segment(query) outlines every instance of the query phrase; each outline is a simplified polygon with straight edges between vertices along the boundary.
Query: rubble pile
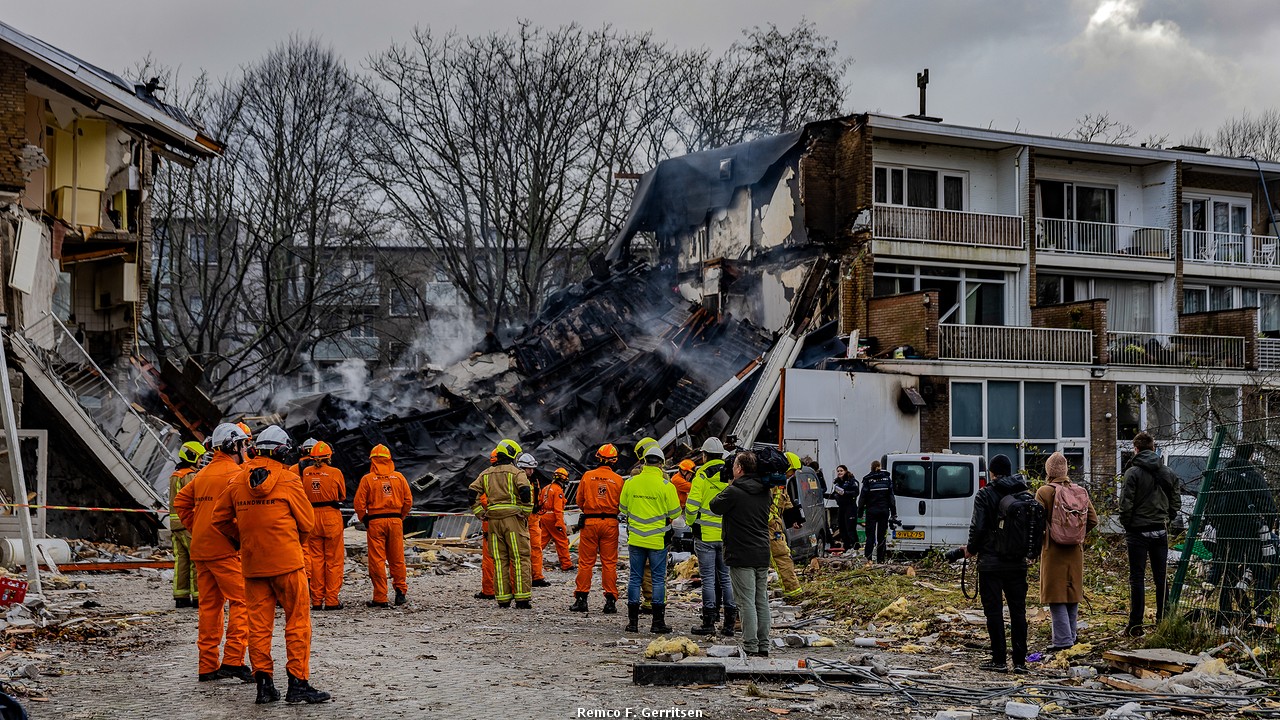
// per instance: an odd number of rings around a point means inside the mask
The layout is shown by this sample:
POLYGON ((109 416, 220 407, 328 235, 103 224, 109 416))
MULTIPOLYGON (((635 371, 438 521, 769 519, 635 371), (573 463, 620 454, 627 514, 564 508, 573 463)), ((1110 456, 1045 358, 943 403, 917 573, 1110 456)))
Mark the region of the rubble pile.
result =
POLYGON ((86 540, 70 540, 73 562, 133 562, 150 560, 155 561, 173 561, 172 550, 153 546, 144 546, 135 548, 106 542, 99 543, 86 540))
MULTIPOLYGON (((452 366, 410 373, 371 384, 364 401, 329 393, 297 399, 283 409, 285 427, 294 438, 320 437, 335 447, 334 464, 345 473, 350 497, 367 467, 368 450, 375 444, 388 444, 400 470, 412 484, 417 508, 438 511, 466 510, 470 500, 466 485, 486 467, 488 451, 503 437, 515 437, 547 464, 556 463, 580 474, 598 442, 665 433, 714 391, 762 355, 773 343, 773 335, 749 323, 710 313, 684 300, 642 264, 625 270, 596 276, 563 289, 549 298, 541 314, 504 351, 491 337, 485 349, 452 366)), ((723 431, 732 418, 724 410, 708 419, 710 432, 723 431)), ((751 386, 739 388, 744 398, 751 386)))

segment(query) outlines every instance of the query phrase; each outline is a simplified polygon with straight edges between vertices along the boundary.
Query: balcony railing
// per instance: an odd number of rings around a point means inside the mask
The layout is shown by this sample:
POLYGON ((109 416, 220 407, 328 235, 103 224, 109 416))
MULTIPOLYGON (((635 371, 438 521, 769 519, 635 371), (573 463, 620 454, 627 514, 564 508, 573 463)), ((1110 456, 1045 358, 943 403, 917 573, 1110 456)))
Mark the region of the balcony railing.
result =
POLYGON ((1037 249, 1043 251, 1091 255, 1111 255, 1167 259, 1173 257, 1169 230, 1162 228, 1047 218, 1040 218, 1038 222, 1037 249))
POLYGON ((1259 369, 1263 371, 1280 371, 1280 338, 1259 338, 1257 342, 1258 361, 1259 369))
POLYGON ((1276 237, 1224 232, 1183 230, 1183 257, 1186 262, 1251 266, 1274 267, 1280 264, 1277 249, 1280 248, 1280 240, 1276 237))
POLYGON ((1245 365, 1245 341, 1244 337, 1109 331, 1107 335, 1110 363, 1115 365, 1231 369, 1243 369, 1245 365))
POLYGON ((1039 362, 1088 364, 1093 361, 1093 332, 1088 330, 1006 326, 961 325, 940 325, 940 341, 939 354, 942 359, 982 360, 1017 362, 1039 362))
POLYGON ((1019 216, 1014 216, 946 210, 878 205, 873 208, 873 233, 876 238, 1011 248, 1023 248, 1023 219, 1019 216))

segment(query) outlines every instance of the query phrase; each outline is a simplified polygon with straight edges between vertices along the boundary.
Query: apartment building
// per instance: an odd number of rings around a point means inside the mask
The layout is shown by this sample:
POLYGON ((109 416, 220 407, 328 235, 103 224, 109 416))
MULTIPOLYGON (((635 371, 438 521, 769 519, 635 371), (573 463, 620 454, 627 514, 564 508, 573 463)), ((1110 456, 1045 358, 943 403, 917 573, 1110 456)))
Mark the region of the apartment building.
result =
POLYGON ((839 262, 830 282, 831 303, 813 309, 867 346, 866 370, 916 376, 924 404, 918 412, 920 449, 1009 455, 1018 466, 1035 470, 1054 449, 1064 451, 1079 475, 1111 476, 1122 466, 1138 429, 1152 430, 1181 474, 1192 481, 1202 468, 1213 424, 1266 415, 1280 349, 1279 164, 1215 156, 1190 148, 1153 148, 1091 143, 870 113, 811 124, 800 132, 668 161, 642 179, 628 224, 610 251, 614 259, 627 253, 635 235, 649 236, 685 297, 779 330, 815 256, 839 262))

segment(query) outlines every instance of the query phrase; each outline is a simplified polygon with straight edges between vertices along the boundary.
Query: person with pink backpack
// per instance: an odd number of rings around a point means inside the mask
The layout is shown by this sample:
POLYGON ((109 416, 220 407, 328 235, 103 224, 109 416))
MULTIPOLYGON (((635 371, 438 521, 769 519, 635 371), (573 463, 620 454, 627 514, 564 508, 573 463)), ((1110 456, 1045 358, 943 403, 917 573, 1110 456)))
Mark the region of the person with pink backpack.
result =
POLYGON ((1097 516, 1086 489, 1068 479, 1068 462, 1062 452, 1054 452, 1045 463, 1047 483, 1036 492, 1035 499, 1045 510, 1045 540, 1042 546, 1040 575, 1041 601, 1049 605, 1052 621, 1051 651, 1065 650, 1077 642, 1077 609, 1083 595, 1084 538, 1098 523, 1097 516))

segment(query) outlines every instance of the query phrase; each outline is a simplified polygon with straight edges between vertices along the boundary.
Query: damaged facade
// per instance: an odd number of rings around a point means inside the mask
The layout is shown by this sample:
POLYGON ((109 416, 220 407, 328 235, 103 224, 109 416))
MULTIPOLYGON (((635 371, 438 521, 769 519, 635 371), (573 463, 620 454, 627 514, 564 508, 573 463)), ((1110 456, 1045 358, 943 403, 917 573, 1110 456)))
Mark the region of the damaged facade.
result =
POLYGON ((657 266, 684 297, 780 332, 808 268, 820 257, 837 267, 818 296, 835 300, 811 307, 816 319, 836 322, 841 339, 856 333, 869 360, 859 368, 911 379, 919 401, 865 408, 864 418, 879 413, 918 413, 914 437, 901 437, 901 446, 867 449, 867 457, 822 458, 827 473, 840 461, 859 468, 882 453, 911 449, 1009 455, 1020 466, 1035 470, 1054 449, 1064 452, 1079 475, 1113 476, 1129 454, 1129 441, 1139 429, 1151 428, 1180 475, 1193 482, 1202 471, 1212 424, 1266 416, 1280 359, 1280 232, 1270 200, 1280 199, 1280 164, 1213 156, 1188 148, 1162 149, 1111 145, 988 130, 871 113, 811 124, 801 132, 666 161, 642 178, 628 224, 610 251, 619 260, 652 244, 657 266))
MULTIPOLYGON (((156 162, 192 163, 221 151, 217 142, 205 136, 186 114, 156 98, 153 86, 135 85, 0 22, 0 259, 6 283, 0 302, 21 433, 37 439, 26 467, 32 489, 38 473, 47 473, 47 496, 40 499, 53 504, 165 509, 164 485, 180 437, 176 428, 142 411, 134 398, 148 390, 161 372, 138 359, 138 325, 151 280, 150 182, 156 162)), ((47 532, 70 536, 94 535, 129 540, 155 534, 159 516, 49 513, 47 532)))

